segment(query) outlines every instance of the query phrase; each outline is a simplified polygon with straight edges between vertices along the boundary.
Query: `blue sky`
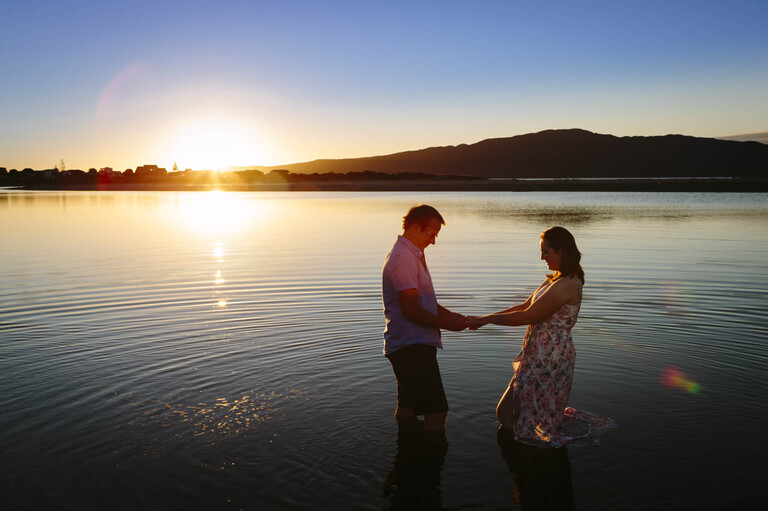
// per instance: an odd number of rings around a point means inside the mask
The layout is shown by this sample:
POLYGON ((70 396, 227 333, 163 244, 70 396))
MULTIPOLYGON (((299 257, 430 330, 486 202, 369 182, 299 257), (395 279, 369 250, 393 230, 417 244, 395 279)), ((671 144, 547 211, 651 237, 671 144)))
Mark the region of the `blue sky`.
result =
POLYGON ((680 134, 709 137, 768 131, 768 1, 563 2, 505 1, 236 1, 18 1, 0 3, 0 17, 4 27, 0 52, 0 167, 48 169, 63 158, 68 168, 111 167, 121 170, 146 163, 193 168, 289 163, 314 159, 368 156, 439 145, 451 145, 552 129, 577 127, 618 136, 680 134))

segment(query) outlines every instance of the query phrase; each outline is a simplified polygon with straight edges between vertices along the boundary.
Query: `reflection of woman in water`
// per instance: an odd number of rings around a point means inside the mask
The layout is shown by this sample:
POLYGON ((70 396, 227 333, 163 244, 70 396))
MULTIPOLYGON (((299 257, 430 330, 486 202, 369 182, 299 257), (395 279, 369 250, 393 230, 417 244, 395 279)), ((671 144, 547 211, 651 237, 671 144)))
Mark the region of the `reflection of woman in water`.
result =
POLYGON ((514 480, 514 489, 512 493, 514 502, 519 503, 522 510, 541 510, 566 511, 574 509, 571 469, 566 446, 554 449, 534 447, 517 442, 512 438, 512 430, 498 428, 497 441, 501 449, 502 456, 514 480))
POLYGON ((503 428, 512 430, 517 441, 540 446, 559 447, 578 440, 582 443, 597 443, 597 436, 604 428, 614 426, 614 421, 566 407, 570 394, 574 368, 575 354, 570 331, 576 322, 582 299, 582 287, 584 283, 584 272, 580 265, 581 255, 570 232, 561 227, 552 227, 540 235, 541 258, 552 272, 544 283, 523 303, 493 314, 471 319, 471 328, 478 328, 489 323, 511 326, 528 325, 521 352, 513 362, 515 374, 497 407, 497 416, 503 428))

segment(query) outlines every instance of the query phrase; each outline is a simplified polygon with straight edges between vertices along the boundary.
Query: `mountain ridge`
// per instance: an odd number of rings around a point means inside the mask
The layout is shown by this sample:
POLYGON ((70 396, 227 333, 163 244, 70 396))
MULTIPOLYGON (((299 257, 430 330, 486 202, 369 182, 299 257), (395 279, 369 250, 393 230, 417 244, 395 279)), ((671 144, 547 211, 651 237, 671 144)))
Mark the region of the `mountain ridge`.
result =
POLYGON ((724 140, 745 141, 754 141, 765 144, 768 144, 768 130, 763 132, 747 133, 741 134, 724 136, 716 137, 715 138, 724 140))
POLYGON ((322 159, 284 165, 239 167, 239 169, 254 169, 266 172, 279 169, 302 174, 335 172, 339 173, 371 171, 389 173, 416 172, 443 175, 461 175, 491 178, 668 177, 754 177, 768 175, 768 145, 752 141, 737 141, 672 134, 660 136, 630 136, 620 137, 575 128, 571 129, 555 129, 509 137, 486 139, 475 143, 432 147, 377 156, 337 159, 322 159))

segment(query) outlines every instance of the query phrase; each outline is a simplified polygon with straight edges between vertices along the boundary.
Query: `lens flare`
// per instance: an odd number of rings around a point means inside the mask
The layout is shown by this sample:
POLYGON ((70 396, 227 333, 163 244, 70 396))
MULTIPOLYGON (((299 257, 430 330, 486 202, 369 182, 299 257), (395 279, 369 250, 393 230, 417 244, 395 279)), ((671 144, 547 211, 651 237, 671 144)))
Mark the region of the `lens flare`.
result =
POLYGON ((662 371, 661 378, 662 384, 668 387, 677 388, 692 394, 698 394, 701 390, 701 386, 695 381, 689 378, 676 366, 671 366, 662 371))
POLYGON ((148 70, 148 65, 144 62, 137 62, 120 71, 109 83, 101 95, 99 99, 95 114, 95 122, 97 133, 101 134, 103 131, 105 120, 110 108, 114 102, 117 93, 120 88, 133 79, 145 77, 148 70))

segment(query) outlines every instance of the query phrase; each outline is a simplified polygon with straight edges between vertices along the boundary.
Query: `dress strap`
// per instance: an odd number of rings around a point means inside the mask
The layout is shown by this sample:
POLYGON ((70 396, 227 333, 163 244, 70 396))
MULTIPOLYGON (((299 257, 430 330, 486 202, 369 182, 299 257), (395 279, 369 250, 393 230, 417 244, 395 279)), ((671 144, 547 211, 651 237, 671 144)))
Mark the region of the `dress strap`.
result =
POLYGON ((583 290, 583 286, 581 282, 576 277, 572 276, 571 275, 571 279, 573 279, 576 284, 577 284, 579 297, 580 301, 583 297, 582 294, 583 290))
POLYGON ((537 299, 552 285, 553 281, 551 281, 547 280, 539 286, 539 287, 534 293, 534 299, 537 299))

